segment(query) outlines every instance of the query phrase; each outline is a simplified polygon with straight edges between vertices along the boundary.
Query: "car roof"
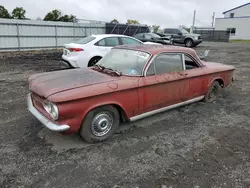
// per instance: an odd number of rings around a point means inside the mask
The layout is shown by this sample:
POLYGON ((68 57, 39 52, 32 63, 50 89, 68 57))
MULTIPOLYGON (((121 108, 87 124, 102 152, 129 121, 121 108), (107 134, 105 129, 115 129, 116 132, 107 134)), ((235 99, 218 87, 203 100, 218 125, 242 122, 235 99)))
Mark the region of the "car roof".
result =
POLYGON ((92 34, 91 36, 95 37, 99 39, 107 37, 132 37, 130 36, 118 34, 92 34))
POLYGON ((130 44, 132 45, 122 45, 114 47, 115 48, 120 48, 133 50, 142 51, 149 53, 153 55, 160 53, 167 52, 180 52, 187 53, 191 55, 196 57, 197 55, 195 50, 190 48, 177 46, 169 45, 164 45, 146 44, 136 45, 130 44))

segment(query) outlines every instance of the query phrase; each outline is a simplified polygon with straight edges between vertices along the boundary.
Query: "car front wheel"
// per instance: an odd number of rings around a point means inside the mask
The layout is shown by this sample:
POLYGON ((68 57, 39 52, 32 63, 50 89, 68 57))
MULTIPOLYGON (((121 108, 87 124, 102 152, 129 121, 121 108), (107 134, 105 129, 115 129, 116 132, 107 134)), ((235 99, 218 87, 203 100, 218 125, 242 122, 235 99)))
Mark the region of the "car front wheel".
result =
POLYGON ((101 142, 106 140, 112 137, 118 127, 120 122, 120 118, 118 110, 114 107, 109 105, 105 106, 99 107, 89 112, 86 117, 85 117, 80 130, 80 134, 82 138, 88 142, 92 143, 101 142))
POLYGON ((191 48, 189 47, 193 47, 194 44, 192 39, 186 39, 185 42, 185 46, 191 48))

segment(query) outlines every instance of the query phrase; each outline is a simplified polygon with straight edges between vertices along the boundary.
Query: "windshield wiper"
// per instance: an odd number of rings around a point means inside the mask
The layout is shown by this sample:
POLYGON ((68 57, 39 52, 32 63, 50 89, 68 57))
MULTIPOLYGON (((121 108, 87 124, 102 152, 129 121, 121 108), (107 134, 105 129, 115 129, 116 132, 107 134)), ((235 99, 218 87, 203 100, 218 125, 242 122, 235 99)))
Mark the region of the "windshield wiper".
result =
POLYGON ((104 66, 97 64, 95 64, 94 67, 96 67, 101 70, 104 70, 106 68, 104 66))
POLYGON ((119 72, 118 71, 111 68, 107 67, 97 64, 95 64, 94 67, 96 67, 102 71, 104 70, 108 70, 115 73, 119 76, 123 73, 119 72))

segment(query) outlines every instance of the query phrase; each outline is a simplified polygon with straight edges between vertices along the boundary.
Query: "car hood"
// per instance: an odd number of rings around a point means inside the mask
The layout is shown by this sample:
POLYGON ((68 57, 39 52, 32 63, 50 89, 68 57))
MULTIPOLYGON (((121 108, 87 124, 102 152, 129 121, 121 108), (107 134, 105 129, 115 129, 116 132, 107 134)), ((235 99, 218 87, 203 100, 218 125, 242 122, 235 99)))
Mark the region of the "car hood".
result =
POLYGON ((43 97, 47 98, 51 95, 64 91, 76 88, 88 86, 95 84, 99 84, 105 82, 113 81, 118 79, 120 78, 116 76, 112 76, 108 74, 98 72, 98 71, 88 68, 80 68, 78 69, 64 70, 51 72, 47 73, 36 74, 29 77, 28 82, 29 80, 29 90, 43 97))

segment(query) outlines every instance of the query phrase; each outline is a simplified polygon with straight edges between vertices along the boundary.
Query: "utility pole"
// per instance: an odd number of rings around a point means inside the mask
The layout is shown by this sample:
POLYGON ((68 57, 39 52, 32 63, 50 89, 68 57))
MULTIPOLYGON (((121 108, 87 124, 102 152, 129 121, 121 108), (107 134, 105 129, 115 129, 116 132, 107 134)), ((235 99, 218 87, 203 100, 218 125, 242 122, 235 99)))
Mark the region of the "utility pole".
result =
POLYGON ((212 27, 214 27, 215 14, 215 12, 213 12, 212 21, 212 27))
POLYGON ((191 31, 192 34, 193 32, 195 23, 196 11, 197 10, 194 10, 193 21, 191 31))

